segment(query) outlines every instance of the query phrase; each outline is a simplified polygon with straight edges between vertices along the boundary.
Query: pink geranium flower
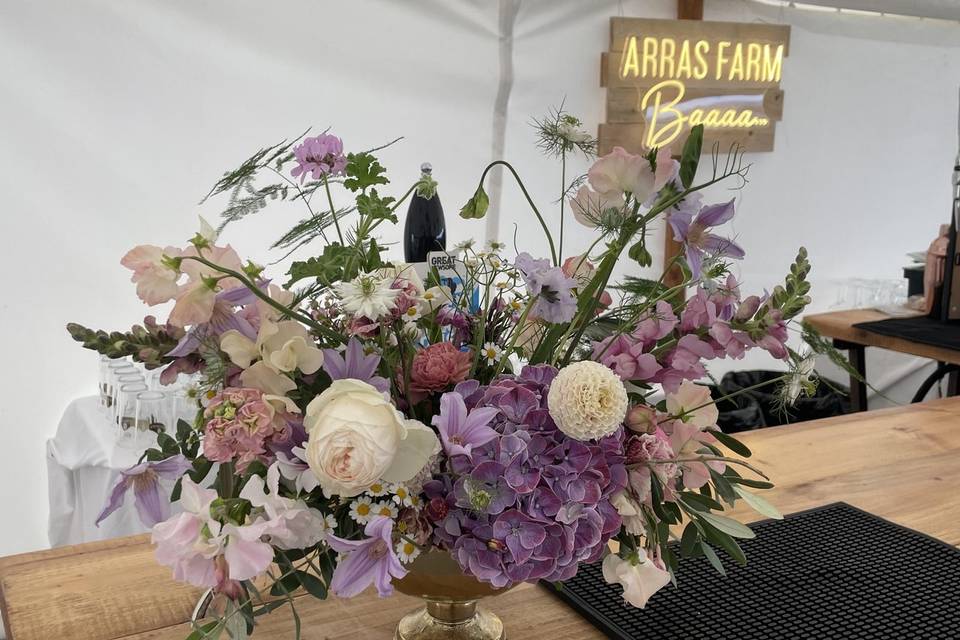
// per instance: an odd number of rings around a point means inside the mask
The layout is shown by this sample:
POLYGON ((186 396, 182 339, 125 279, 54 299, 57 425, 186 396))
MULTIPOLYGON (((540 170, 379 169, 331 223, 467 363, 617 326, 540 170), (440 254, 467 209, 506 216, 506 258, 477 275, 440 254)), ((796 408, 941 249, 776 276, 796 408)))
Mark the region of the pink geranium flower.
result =
POLYGON ((292 177, 300 177, 301 184, 308 174, 316 181, 326 176, 336 176, 342 174, 347 164, 347 159, 343 152, 343 144, 341 139, 335 136, 327 134, 322 134, 315 137, 305 138, 302 143, 294 148, 294 156, 298 164, 291 172, 292 177))

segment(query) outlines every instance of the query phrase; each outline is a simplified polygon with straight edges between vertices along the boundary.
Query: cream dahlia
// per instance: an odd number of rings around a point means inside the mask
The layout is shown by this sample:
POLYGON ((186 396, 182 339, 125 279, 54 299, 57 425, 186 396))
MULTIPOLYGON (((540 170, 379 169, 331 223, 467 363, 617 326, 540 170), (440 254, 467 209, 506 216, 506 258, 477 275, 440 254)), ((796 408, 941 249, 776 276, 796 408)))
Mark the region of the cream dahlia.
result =
POLYGON ((550 413, 560 430, 569 437, 582 441, 602 438, 615 432, 622 423, 626 414, 628 403, 627 393, 622 382, 615 373, 600 363, 589 361, 583 361, 568 365, 561 370, 551 385, 548 397, 548 405, 550 413))

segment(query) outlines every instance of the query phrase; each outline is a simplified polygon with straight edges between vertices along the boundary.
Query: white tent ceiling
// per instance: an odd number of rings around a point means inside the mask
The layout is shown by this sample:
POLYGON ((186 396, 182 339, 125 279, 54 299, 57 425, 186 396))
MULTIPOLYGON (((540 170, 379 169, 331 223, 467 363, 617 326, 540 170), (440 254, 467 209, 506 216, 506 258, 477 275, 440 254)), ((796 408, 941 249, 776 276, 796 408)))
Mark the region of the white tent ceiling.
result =
POLYGON ((826 7, 875 12, 917 17, 960 21, 960 0, 797 0, 797 5, 816 5, 826 7))

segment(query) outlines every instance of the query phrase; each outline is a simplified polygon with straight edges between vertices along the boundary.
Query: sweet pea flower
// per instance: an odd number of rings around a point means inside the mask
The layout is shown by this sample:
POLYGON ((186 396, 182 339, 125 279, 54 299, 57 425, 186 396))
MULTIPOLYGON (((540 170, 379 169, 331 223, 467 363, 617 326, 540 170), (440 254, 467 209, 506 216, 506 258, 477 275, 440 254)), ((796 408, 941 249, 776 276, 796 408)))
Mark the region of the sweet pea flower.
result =
POLYGON ((695 218, 689 210, 677 210, 670 214, 668 221, 674 231, 674 239, 685 244, 685 256, 693 278, 701 277, 703 260, 707 257, 726 257, 741 259, 745 254, 742 248, 730 239, 710 233, 709 229, 720 225, 732 219, 734 215, 734 200, 732 199, 726 203, 706 206, 700 209, 695 218))
POLYGON ((655 190, 655 175, 651 168, 649 163, 643 156, 631 154, 621 147, 614 147, 613 151, 605 156, 598 158, 588 172, 588 179, 591 186, 598 193, 609 198, 616 198, 626 192, 631 194, 639 202, 645 201, 655 190))
POLYGON ((325 530, 325 516, 316 509, 308 507, 305 502, 284 497, 279 494, 280 469, 276 462, 268 468, 266 482, 258 475, 252 475, 243 488, 239 497, 247 499, 256 510, 263 510, 264 522, 268 523, 263 532, 268 538, 272 545, 281 549, 302 549, 312 546, 324 538, 325 530))
POLYGON ((174 298, 179 292, 178 280, 181 275, 179 271, 173 268, 165 258, 177 258, 181 253, 180 249, 170 246, 163 248, 151 245, 140 245, 127 252, 121 260, 121 265, 133 271, 131 281, 137 284, 136 291, 139 298, 148 305, 152 306, 166 302, 174 298))
POLYGON ((644 549, 639 549, 635 558, 625 560, 614 554, 609 555, 603 560, 602 571, 604 579, 608 584, 620 584, 624 590, 623 596, 625 601, 635 607, 643 609, 651 596, 670 582, 670 574, 647 555, 644 549))
POLYGON ((179 454, 158 462, 146 461, 122 471, 110 494, 106 504, 98 516, 95 523, 99 528, 99 524, 123 504, 127 491, 132 488, 134 492, 135 504, 141 522, 147 527, 152 527, 169 517, 170 506, 159 480, 176 481, 193 466, 183 455, 179 454))
MULTIPOLYGON (((693 424, 676 421, 670 425, 669 445, 678 458, 698 458, 705 454, 710 454, 709 450, 704 448, 704 444, 716 444, 716 439, 710 433, 703 431, 701 427, 693 424)), ((683 485, 689 489, 698 489, 706 484, 710 479, 710 469, 722 474, 726 467, 725 462, 714 460, 704 461, 693 459, 677 465, 682 473, 683 485)))
POLYGON ((675 392, 666 394, 666 407, 669 414, 680 419, 685 423, 703 429, 715 427, 719 416, 719 411, 712 399, 709 387, 696 384, 686 379, 675 392))
POLYGON ((327 544, 334 550, 347 555, 338 563, 330 584, 331 591, 339 597, 348 598, 358 595, 371 584, 375 585, 380 597, 389 597, 393 592, 391 577, 399 579, 404 577, 407 573, 396 554, 392 540, 393 520, 387 517, 375 515, 365 527, 364 532, 367 537, 362 540, 348 540, 327 534, 327 544))
POLYGON ((448 456, 460 455, 471 456, 473 447, 479 447, 496 438, 498 434, 489 424, 500 411, 495 407, 479 407, 468 413, 463 396, 456 392, 447 392, 440 399, 440 414, 433 417, 432 424, 438 428, 443 447, 448 456))
POLYGON ((310 469, 306 459, 306 450, 301 447, 293 447, 289 455, 281 451, 277 451, 277 462, 282 477, 294 482, 295 489, 299 492, 311 492, 319 485, 319 481, 310 469))
POLYGON ((569 322, 575 314, 577 307, 577 298, 572 294, 577 285, 576 280, 567 276, 560 267, 550 267, 549 261, 542 259, 533 259, 528 253, 520 253, 515 260, 515 266, 522 272, 529 295, 538 298, 529 312, 531 316, 553 323, 569 322))
POLYGON ((659 192, 668 183, 676 179, 679 173, 680 163, 673 158, 670 147, 666 146, 657 149, 656 160, 656 168, 654 182, 654 191, 659 192))
POLYGON ((623 380, 648 380, 654 377, 662 368, 654 356, 650 353, 644 353, 644 343, 637 340, 629 335, 610 336, 593 344, 593 358, 614 371, 623 380))
POLYGON ((596 228, 603 219, 605 212, 611 209, 620 209, 624 204, 623 194, 614 192, 601 194, 593 191, 584 184, 578 190, 574 197, 568 200, 575 219, 581 224, 589 228, 596 228))

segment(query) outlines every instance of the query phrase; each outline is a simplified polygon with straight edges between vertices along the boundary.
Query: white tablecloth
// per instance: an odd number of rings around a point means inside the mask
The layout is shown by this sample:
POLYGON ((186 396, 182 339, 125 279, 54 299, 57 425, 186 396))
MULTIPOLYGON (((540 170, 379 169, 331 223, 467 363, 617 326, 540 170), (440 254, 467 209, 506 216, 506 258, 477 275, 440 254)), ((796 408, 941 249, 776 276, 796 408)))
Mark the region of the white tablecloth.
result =
POLYGON ((49 507, 48 537, 51 546, 60 546, 142 533, 148 531, 140 522, 133 504, 133 494, 127 495, 124 505, 97 527, 94 523, 120 471, 136 464, 144 448, 154 443, 145 441, 142 449, 136 450, 118 446, 116 442, 116 429, 100 406, 96 395, 72 400, 61 418, 55 437, 47 441, 47 456, 49 507))

